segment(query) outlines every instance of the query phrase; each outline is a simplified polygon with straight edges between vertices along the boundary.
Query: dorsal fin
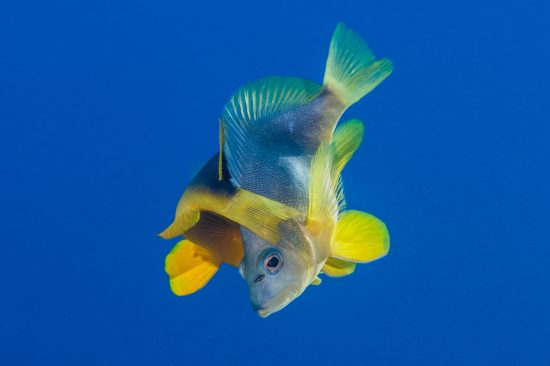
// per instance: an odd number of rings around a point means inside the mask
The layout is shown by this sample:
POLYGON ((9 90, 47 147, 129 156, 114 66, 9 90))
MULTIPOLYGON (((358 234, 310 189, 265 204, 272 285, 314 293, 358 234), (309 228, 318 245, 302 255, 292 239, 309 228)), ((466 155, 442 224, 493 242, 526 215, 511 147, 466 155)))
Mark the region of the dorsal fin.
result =
POLYGON ((288 77, 269 77, 248 84, 238 89, 229 100, 224 109, 222 116, 224 130, 223 134, 225 141, 224 150, 228 164, 229 172, 235 182, 239 182, 242 170, 242 165, 250 130, 255 124, 286 111, 290 108, 309 103, 320 93, 321 87, 314 83, 303 79, 288 77))

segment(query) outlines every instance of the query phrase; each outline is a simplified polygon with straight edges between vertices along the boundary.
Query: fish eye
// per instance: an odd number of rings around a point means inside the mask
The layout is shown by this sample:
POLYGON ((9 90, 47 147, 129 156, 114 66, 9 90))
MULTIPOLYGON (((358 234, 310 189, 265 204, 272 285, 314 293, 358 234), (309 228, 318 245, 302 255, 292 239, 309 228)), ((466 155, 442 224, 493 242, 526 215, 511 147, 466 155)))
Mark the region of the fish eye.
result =
POLYGON ((282 267, 283 263, 283 259, 281 254, 277 252, 271 252, 266 255, 266 256, 264 260, 264 270, 269 274, 276 274, 282 267))

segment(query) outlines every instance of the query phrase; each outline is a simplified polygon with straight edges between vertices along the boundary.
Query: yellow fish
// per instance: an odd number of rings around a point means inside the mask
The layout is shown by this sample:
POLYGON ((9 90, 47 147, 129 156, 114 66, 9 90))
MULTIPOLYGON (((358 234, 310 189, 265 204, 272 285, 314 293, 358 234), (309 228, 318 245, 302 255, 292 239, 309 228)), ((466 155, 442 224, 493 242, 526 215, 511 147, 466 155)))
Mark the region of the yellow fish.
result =
POLYGON ((373 216, 359 211, 345 211, 340 173, 362 139, 362 124, 355 120, 341 126, 333 135, 334 129, 342 113, 386 78, 392 70, 391 61, 377 60, 358 35, 339 23, 332 39, 323 86, 297 78, 268 78, 244 86, 235 93, 226 106, 221 121, 220 145, 223 152, 209 162, 182 196, 174 223, 161 235, 166 238, 184 234, 189 240, 180 243, 167 257, 166 266, 174 292, 182 295, 194 292, 208 281, 222 262, 236 265, 240 260, 240 271, 248 286, 253 307, 262 318, 281 309, 303 292, 308 285, 320 283, 319 273, 337 277, 353 273, 356 263, 368 262, 384 256, 389 251, 389 237, 385 225, 373 216))

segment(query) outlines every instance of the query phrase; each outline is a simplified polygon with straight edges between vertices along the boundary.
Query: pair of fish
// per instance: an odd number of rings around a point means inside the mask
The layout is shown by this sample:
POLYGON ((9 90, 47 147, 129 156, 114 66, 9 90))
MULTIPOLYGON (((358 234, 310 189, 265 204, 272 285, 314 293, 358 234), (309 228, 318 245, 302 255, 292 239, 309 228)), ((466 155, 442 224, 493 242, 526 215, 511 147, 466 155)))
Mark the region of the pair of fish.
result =
POLYGON ((247 84, 236 91, 226 105, 220 120, 220 151, 209 160, 189 184, 178 203, 174 222, 160 235, 166 239, 182 235, 186 238, 179 242, 166 257, 165 267, 172 291, 178 295, 188 295, 205 286, 223 262, 238 268, 248 285, 253 308, 262 318, 280 310, 297 297, 310 285, 321 284, 320 273, 333 277, 345 276, 354 272, 356 263, 366 263, 385 256, 389 250, 389 234, 383 222, 368 213, 345 209, 341 172, 362 141, 364 125, 356 119, 335 127, 345 110, 372 90, 392 72, 392 63, 385 59, 377 60, 361 38, 343 24, 339 24, 332 38, 323 85, 297 78, 285 77, 271 77, 247 84))

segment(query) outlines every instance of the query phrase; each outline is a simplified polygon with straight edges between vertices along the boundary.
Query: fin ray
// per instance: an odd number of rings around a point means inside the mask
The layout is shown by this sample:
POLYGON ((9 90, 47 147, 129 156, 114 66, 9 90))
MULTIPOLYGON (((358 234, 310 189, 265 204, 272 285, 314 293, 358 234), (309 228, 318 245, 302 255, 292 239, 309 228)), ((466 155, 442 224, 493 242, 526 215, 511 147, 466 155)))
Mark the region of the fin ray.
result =
POLYGON ((386 227, 384 223, 372 215, 360 211, 350 210, 344 212, 339 218, 335 232, 335 239, 332 246, 330 256, 336 258, 350 262, 363 263, 369 262, 380 258, 384 256, 388 253, 390 245, 389 235, 386 227))
POLYGON ((371 91, 387 77, 392 71, 393 67, 391 61, 386 59, 376 60, 374 55, 360 36, 353 31, 346 27, 343 23, 339 23, 332 38, 329 53, 324 80, 324 85, 342 101, 346 106, 350 106, 371 91))
POLYGON ((195 225, 199 220, 201 211, 210 211, 246 227, 268 241, 274 243, 279 240, 279 223, 292 218, 297 218, 299 214, 297 210, 278 202, 245 190, 237 189, 234 195, 230 195, 223 193, 213 192, 203 187, 191 187, 184 193, 176 211, 176 220, 160 235, 166 239, 181 235, 195 225))
POLYGON ((338 203, 336 195, 336 188, 333 181, 334 171, 333 154, 331 146, 326 143, 322 143, 318 149, 311 162, 310 172, 309 193, 308 224, 327 225, 331 223, 335 224, 338 213, 338 203))
POLYGON ((269 77, 248 84, 238 89, 233 95, 225 107, 222 116, 224 130, 223 135, 225 140, 224 151, 227 159, 229 172, 234 182, 240 182, 247 142, 250 131, 258 122, 274 116, 292 107, 306 104, 313 100, 321 92, 321 87, 315 83, 303 79, 288 77, 269 77))

